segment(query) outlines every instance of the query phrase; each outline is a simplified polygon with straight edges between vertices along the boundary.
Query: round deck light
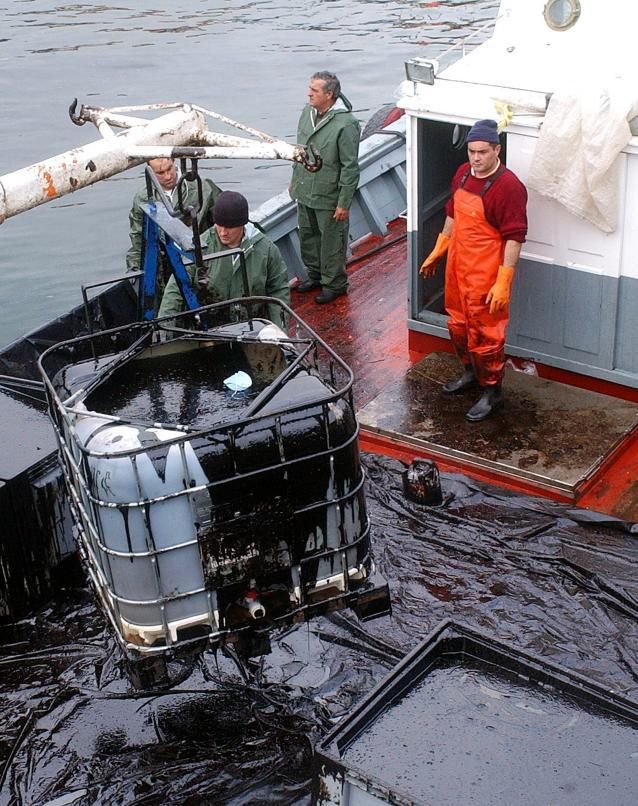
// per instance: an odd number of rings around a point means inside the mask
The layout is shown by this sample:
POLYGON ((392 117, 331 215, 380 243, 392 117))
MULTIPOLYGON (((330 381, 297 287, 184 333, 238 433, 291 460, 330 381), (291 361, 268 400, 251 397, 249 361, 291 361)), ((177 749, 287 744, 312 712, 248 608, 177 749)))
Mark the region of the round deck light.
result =
POLYGON ((549 0, 545 5, 543 14, 546 22, 549 27, 554 30, 561 31, 567 30, 575 24, 579 18, 581 11, 581 6, 579 0, 549 0))

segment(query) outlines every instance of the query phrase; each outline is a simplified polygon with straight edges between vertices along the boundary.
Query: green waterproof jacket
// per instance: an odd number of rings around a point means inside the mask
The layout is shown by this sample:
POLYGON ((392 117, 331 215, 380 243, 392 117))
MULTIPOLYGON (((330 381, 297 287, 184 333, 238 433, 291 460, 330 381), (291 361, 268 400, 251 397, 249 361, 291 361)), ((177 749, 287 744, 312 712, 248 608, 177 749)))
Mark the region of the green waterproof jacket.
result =
MULTIPOLYGON (((244 252, 250 294, 256 296, 271 296, 290 305, 290 293, 286 266, 277 247, 251 223, 247 223, 240 247, 244 252)), ((201 287, 196 289, 199 302, 203 305, 244 296, 244 290, 239 255, 205 261, 207 272, 207 285, 204 291, 201 287)), ((160 317, 179 313, 185 310, 185 304, 175 279, 172 275, 167 284, 158 313, 160 317)), ((227 249, 220 241, 214 226, 204 234, 202 245, 205 254, 223 251, 227 249)), ((268 305, 266 310, 259 312, 253 311, 254 316, 264 316, 280 327, 285 328, 284 311, 277 305, 268 305)), ((186 266, 192 283, 196 275, 195 265, 186 266)))
MULTIPOLYGON (((142 205, 148 201, 147 191, 145 187, 135 195, 129 215, 131 245, 126 255, 126 265, 127 271, 136 271, 142 268, 142 246, 143 214, 142 205)), ((203 179, 202 183, 203 199, 202 208, 198 216, 200 232, 212 226, 213 220, 212 214, 214 203, 221 190, 211 179, 203 179)), ((195 182, 186 182, 186 196, 183 203, 185 208, 198 205, 197 186, 195 182)), ((177 190, 172 195, 173 203, 177 206, 177 190)), ((157 191, 153 190, 153 195, 157 199, 157 191)))
POLYGON ((359 181, 360 172, 358 158, 360 135, 360 124, 351 112, 352 106, 342 94, 335 104, 317 121, 317 112, 308 104, 302 112, 298 125, 297 140, 300 145, 314 144, 319 151, 323 162, 321 169, 315 173, 308 172, 301 164, 294 164, 290 194, 293 199, 306 206, 315 209, 333 210, 338 207, 349 209, 359 181))

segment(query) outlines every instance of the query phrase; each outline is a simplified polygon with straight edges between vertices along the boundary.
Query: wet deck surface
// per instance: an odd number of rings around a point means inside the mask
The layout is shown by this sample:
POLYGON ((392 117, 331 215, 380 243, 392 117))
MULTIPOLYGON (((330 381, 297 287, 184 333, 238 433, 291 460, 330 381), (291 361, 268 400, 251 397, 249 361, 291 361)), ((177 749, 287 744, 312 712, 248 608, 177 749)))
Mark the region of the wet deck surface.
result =
POLYGON ((399 381, 393 381, 359 412, 359 421, 362 426, 425 448, 430 452, 465 457, 469 462, 492 467, 512 477, 524 477, 575 496, 577 488, 591 475, 600 462, 628 432, 638 425, 638 405, 508 369, 504 384, 506 403, 504 408, 481 423, 469 423, 463 416, 478 398, 479 392, 475 388, 459 395, 447 396, 441 393, 442 384, 459 375, 459 364, 453 355, 436 352, 412 366, 399 381))
MULTIPOLYGON (((407 264, 405 226, 401 220, 392 224, 384 247, 370 257, 349 266, 349 293, 326 305, 318 305, 313 301, 318 292, 292 292, 292 307, 339 355, 351 368, 354 374, 355 404, 359 409, 377 395, 390 380, 398 379, 412 366, 408 346, 406 289, 407 285, 407 264)), ((377 249, 383 245, 382 238, 371 238, 365 245, 366 249, 377 249)))
POLYGON ((453 375, 457 366, 451 357, 439 357, 436 364, 418 364, 424 356, 410 353, 408 346, 406 290, 407 286, 407 251, 403 221, 392 222, 386 239, 373 238, 361 247, 378 249, 375 255, 349 265, 350 293, 323 307, 313 303, 314 293, 292 293, 292 307, 320 334, 353 369, 355 401, 363 428, 370 433, 380 429, 378 423, 393 421, 387 431, 410 437, 413 455, 428 455, 432 452, 429 443, 440 444, 440 450, 457 450, 467 460, 455 463, 473 472, 472 455, 485 456, 499 468, 513 467, 517 479, 532 479, 527 488, 549 489, 565 500, 575 498, 577 505, 612 514, 626 521, 638 521, 638 453, 635 448, 609 462, 575 497, 570 488, 608 453, 625 429, 636 423, 636 406, 614 398, 585 392, 550 381, 542 381, 514 371, 508 372, 505 385, 507 405, 503 412, 486 422, 470 425, 462 416, 475 400, 474 392, 443 400, 437 389, 453 375), (414 390, 413 400, 407 390, 414 390), (548 475, 548 485, 541 479, 548 475))

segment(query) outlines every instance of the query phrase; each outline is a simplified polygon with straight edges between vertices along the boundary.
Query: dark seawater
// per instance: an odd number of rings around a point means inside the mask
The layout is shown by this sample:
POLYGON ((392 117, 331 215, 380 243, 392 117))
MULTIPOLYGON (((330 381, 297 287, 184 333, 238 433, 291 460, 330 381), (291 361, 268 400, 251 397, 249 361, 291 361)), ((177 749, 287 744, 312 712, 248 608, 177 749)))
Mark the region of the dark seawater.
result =
MULTIPOLYGON (((0 176, 98 138, 94 127, 77 128, 70 122, 67 110, 74 97, 90 105, 115 106, 168 101, 193 102, 294 143, 298 113, 305 102, 308 78, 315 70, 328 69, 336 72, 362 123, 392 98, 404 74, 404 60, 419 54, 437 55, 492 20, 498 7, 497 0, 458 0, 422 2, 411 0, 313 0, 206 1, 126 0, 115 5, 97 2, 55 3, 50 0, 6 0, 0 3, 0 93, 3 101, 0 119, 0 176)), ((114 276, 124 270, 124 257, 128 244, 128 211, 132 196, 141 183, 141 169, 135 170, 6 221, 0 228, 0 346, 81 302, 80 285, 114 276)), ((252 208, 287 188, 291 170, 287 162, 217 161, 208 163, 208 172, 222 188, 244 191, 252 208)))
MULTIPOLYGON (((452 618, 590 678, 607 688, 638 702, 638 545, 636 535, 602 525, 576 523, 577 514, 551 502, 510 494, 473 483, 458 475, 442 474, 444 505, 434 508, 409 503, 402 494, 401 462, 365 455, 368 501, 377 568, 389 583, 394 614, 361 625, 350 612, 321 617, 273 636, 273 653, 255 661, 245 677, 231 658, 210 652, 203 655, 188 678, 165 693, 133 693, 124 675, 120 653, 88 590, 69 575, 69 587, 34 616, 0 632, 0 806, 15 804, 107 806, 114 804, 307 804, 311 801, 312 747, 443 619, 452 618)), ((489 736, 496 751, 513 755, 521 777, 530 782, 538 772, 537 758, 518 755, 511 746, 520 730, 542 743, 534 721, 542 708, 553 714, 542 723, 556 752, 589 752, 566 709, 559 713, 550 698, 514 690, 510 682, 469 677, 434 703, 430 719, 457 703, 485 722, 485 709, 501 705, 501 719, 489 736), (512 699, 536 710, 512 708, 512 699)), ((621 726, 620 758, 609 759, 609 746, 619 747, 612 721, 605 721, 605 734, 589 748, 608 763, 607 772, 621 764, 623 783, 609 803, 631 803, 620 796, 636 764, 636 743, 621 726)), ((477 802, 516 803, 516 779, 511 778, 505 796, 484 801, 477 783, 477 802)), ((425 736, 427 717, 418 724, 413 716, 403 736, 425 736)), ((579 713, 591 743, 595 716, 579 713)), ((578 791, 552 802, 579 804, 578 791)), ((467 751, 479 752, 474 740, 467 751)))

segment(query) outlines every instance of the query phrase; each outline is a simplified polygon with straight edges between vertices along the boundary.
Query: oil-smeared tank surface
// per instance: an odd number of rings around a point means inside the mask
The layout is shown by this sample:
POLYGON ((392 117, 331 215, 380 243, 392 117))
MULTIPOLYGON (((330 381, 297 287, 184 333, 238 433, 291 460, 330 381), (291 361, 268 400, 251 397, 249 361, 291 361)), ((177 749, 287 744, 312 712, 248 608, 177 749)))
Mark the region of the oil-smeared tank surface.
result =
POLYGON ((0 479, 11 480, 56 450, 55 437, 42 401, 33 398, 26 392, 20 393, 15 390, 0 388, 0 479), (20 423, 20 428, 16 429, 16 423, 20 423))
POLYGON ((248 390, 232 391, 223 382, 237 372, 251 369, 241 350, 233 349, 233 344, 217 345, 216 350, 195 350, 186 355, 179 354, 132 361, 119 368, 111 377, 87 397, 86 404, 89 409, 119 416, 126 420, 168 423, 187 423, 193 428, 204 428, 223 421, 240 417, 243 408, 264 389, 272 378, 253 370, 250 374, 254 380, 248 390))
MULTIPOLYGON (((444 618, 452 618, 579 674, 634 701, 638 701, 638 526, 483 486, 458 475, 442 474, 443 503, 435 508, 409 502, 403 495, 401 462, 366 455, 367 493, 378 570, 390 583, 394 615, 361 625, 352 614, 322 617, 273 636, 272 653, 244 668, 220 653, 202 655, 189 677, 169 691, 133 693, 122 670, 115 642, 85 588, 70 588, 32 618, 3 629, 0 650, 0 805, 23 804, 235 804, 310 804, 312 747, 444 618)), ((517 758, 517 764, 535 766, 535 758, 517 758)), ((575 803, 567 792, 560 805, 575 803)))

